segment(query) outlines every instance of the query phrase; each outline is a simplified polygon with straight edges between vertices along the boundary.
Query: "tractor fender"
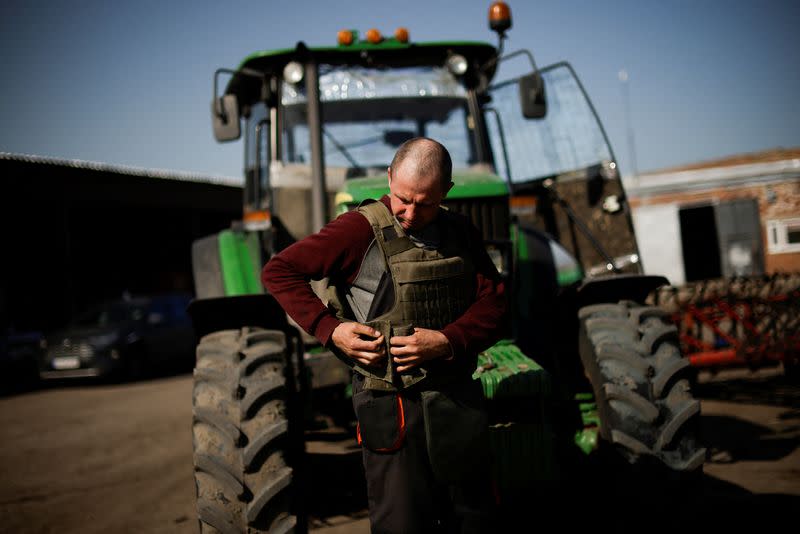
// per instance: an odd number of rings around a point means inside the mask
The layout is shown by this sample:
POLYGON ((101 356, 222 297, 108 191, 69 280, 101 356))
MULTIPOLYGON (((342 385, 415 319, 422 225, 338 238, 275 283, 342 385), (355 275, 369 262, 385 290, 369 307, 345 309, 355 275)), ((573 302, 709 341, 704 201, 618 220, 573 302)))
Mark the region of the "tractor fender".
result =
POLYGON ((193 300, 189 305, 187 311, 192 320, 195 332, 198 339, 212 332, 224 330, 235 330, 244 327, 259 327, 286 332, 296 331, 289 324, 285 313, 275 298, 267 294, 254 294, 193 300))
POLYGON ((646 298, 650 292, 659 287, 670 284, 668 279, 662 276, 631 274, 622 274, 594 278, 583 281, 576 289, 577 308, 599 303, 615 303, 622 300, 631 300, 643 305, 646 298))

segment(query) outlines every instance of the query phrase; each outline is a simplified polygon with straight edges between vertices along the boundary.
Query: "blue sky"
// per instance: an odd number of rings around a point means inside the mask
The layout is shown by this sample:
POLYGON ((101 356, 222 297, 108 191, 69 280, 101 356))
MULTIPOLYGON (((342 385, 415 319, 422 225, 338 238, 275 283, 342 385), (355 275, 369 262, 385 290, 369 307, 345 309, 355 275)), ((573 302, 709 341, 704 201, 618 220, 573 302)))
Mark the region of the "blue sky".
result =
MULTIPOLYGON (((399 25, 409 28, 412 40, 497 40, 485 22, 490 1, 347 1, 138 1, 134 2, 7 0, 0 5, 0 47, 4 57, 0 89, 0 151, 14 152, 233 176, 241 175, 242 144, 217 144, 212 138, 209 113, 212 74, 217 67, 233 67, 254 50, 290 47, 302 40, 311 45, 333 45, 338 29, 376 27, 388 34, 399 25)), ((605 124, 624 175, 632 170, 619 70, 629 73, 630 108, 639 171, 644 171, 743 152, 800 145, 800 1, 683 0, 643 1, 509 0, 515 22, 506 49, 530 48, 541 66, 565 59, 574 65, 605 124)))

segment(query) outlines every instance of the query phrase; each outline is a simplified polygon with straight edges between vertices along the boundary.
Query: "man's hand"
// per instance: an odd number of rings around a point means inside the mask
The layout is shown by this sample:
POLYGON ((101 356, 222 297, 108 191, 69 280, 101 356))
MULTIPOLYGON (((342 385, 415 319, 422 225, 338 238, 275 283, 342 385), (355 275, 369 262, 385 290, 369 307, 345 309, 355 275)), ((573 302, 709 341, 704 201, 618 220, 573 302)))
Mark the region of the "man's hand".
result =
POLYGON ((374 365, 385 359, 384 337, 380 332, 368 326, 355 322, 342 322, 333 330, 331 338, 334 344, 347 356, 365 365, 374 365))
POLYGON ((423 362, 442 357, 446 358, 452 355, 451 345, 445 335, 441 331, 419 328, 414 328, 414 334, 408 336, 393 336, 390 341, 391 346, 390 350, 393 357, 393 361, 398 364, 397 371, 401 373, 419 365, 423 362))

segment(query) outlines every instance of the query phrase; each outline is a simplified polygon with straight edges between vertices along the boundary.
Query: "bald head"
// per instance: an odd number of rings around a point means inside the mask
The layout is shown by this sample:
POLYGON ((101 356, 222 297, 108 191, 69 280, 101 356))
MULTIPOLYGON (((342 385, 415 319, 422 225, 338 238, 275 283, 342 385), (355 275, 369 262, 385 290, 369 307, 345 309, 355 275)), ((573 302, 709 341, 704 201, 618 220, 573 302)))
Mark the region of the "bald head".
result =
POLYGON ((452 172, 452 163, 449 153, 440 143, 428 138, 415 138, 404 143, 398 150, 388 170, 388 175, 390 194, 390 210, 405 230, 415 232, 423 229, 436 219, 441 202, 453 185, 451 178, 452 172))
POLYGON ((396 176, 400 166, 414 166, 407 170, 422 179, 439 178, 444 191, 448 189, 452 179, 452 161, 449 153, 443 145, 432 139, 423 137, 417 137, 405 142, 400 146, 393 159, 390 166, 391 174, 396 176))

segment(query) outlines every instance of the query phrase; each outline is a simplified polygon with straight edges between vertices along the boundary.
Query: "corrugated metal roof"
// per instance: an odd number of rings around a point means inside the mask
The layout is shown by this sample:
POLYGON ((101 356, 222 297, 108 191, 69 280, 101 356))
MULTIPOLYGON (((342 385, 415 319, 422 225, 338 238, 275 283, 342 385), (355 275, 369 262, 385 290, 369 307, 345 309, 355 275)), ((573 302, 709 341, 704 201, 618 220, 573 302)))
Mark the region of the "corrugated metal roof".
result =
POLYGON ((182 171, 146 168, 73 159, 67 159, 35 155, 0 152, 0 160, 6 160, 68 167, 92 171, 105 172, 151 178, 206 183, 242 187, 244 178, 204 174, 182 171))
POLYGON ((757 152, 738 154, 715 159, 702 161, 674 167, 667 168, 645 173, 640 173, 642 177, 652 174, 662 174, 701 169, 727 167, 752 164, 766 163, 790 160, 796 159, 800 159, 800 147, 790 148, 786 148, 778 147, 778 148, 757 152))

